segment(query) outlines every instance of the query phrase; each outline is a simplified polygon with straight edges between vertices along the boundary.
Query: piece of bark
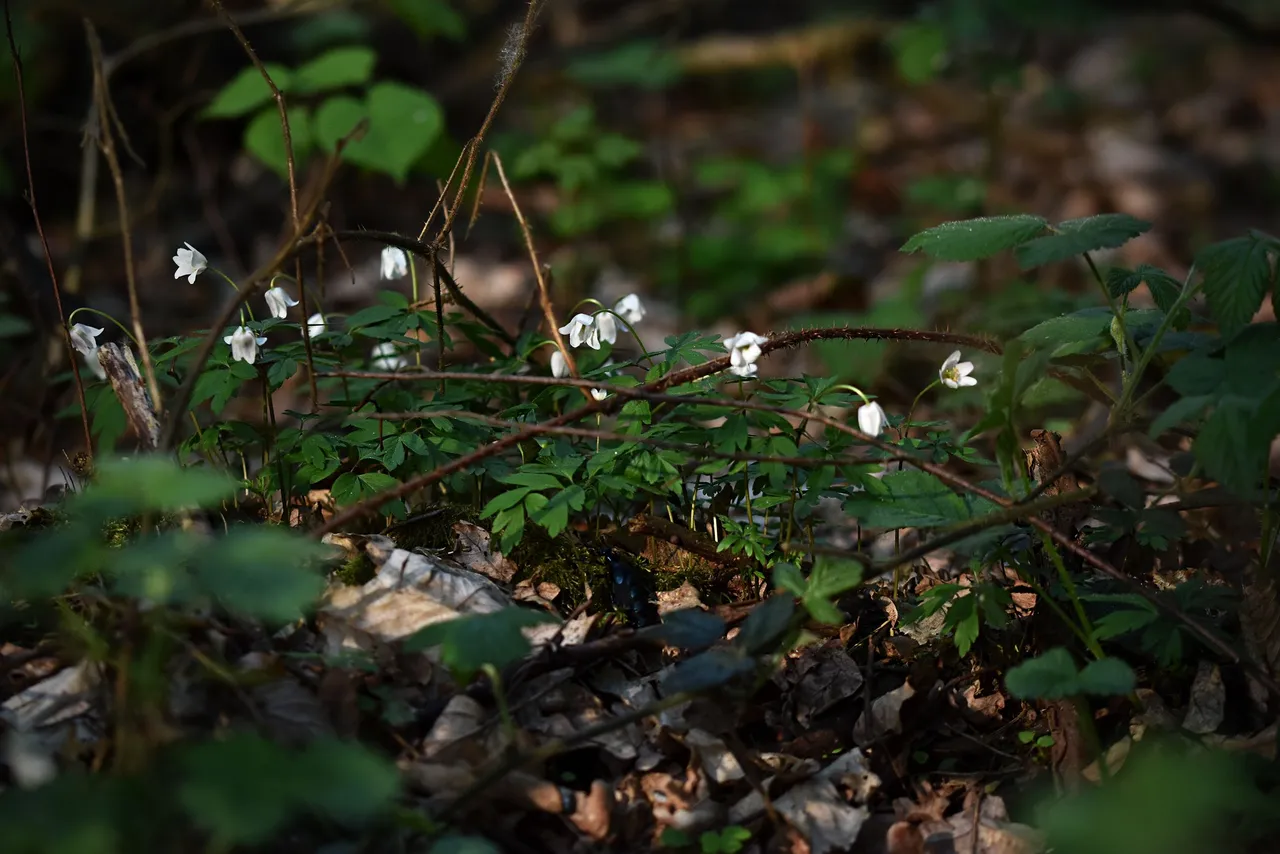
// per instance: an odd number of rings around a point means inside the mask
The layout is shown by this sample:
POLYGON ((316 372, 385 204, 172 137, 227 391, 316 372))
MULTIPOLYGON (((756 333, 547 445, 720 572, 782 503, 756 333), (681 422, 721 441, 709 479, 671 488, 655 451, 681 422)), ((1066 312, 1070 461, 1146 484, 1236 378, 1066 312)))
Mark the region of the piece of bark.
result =
POLYGON ((98 348, 97 357, 124 411, 127 420, 144 451, 156 450, 160 427, 158 418, 131 350, 113 343, 107 343, 98 348))

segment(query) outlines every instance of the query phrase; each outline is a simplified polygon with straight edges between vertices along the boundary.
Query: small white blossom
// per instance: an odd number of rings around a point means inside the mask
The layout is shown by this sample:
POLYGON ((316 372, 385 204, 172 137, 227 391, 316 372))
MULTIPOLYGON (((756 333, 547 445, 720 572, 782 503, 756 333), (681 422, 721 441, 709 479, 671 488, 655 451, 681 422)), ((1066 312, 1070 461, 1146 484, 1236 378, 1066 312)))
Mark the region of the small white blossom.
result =
POLYGON ((593 320, 598 331, 600 340, 612 344, 616 342, 617 334, 617 323, 613 314, 605 310, 594 315, 593 320))
POLYGON ((321 313, 315 313, 308 318, 307 323, 309 336, 313 338, 323 334, 327 331, 327 323, 324 317, 321 313))
POLYGON ((283 319, 287 316, 287 311, 289 307, 298 305, 298 301, 293 299, 283 287, 273 287, 265 292, 265 299, 270 313, 276 318, 283 319))
POLYGON ((557 378, 563 378, 569 376, 569 370, 567 362, 562 352, 557 348, 552 354, 550 360, 550 365, 553 376, 557 378))
POLYGON ((636 294, 632 293, 625 296, 616 303, 614 311, 628 323, 634 325, 642 321, 646 313, 645 308, 636 294))
POLYGON ((96 352, 97 348, 96 337, 103 333, 104 329, 91 327, 80 323, 75 323, 70 330, 70 337, 73 347, 87 358, 92 360, 96 365, 96 352))
POLYGON ((267 342, 266 337, 259 337, 246 327, 242 325, 235 330, 231 335, 225 337, 224 341, 231 346, 233 360, 243 361, 252 365, 256 360, 259 348, 267 342))
POLYGON ((748 377, 755 376, 757 371, 756 362, 762 352, 760 345, 764 343, 769 339, 751 332, 743 332, 727 339, 723 342, 731 357, 730 373, 740 377, 748 377))
POLYGON ((977 385, 977 380, 969 375, 973 372, 974 366, 972 362, 960 362, 961 351, 956 350, 948 357, 939 370, 939 377, 942 383, 952 389, 969 386, 977 385))
POLYGON ((570 335, 570 345, 575 348, 585 345, 596 350, 600 349, 600 330, 592 316, 581 313, 574 316, 569 322, 558 330, 563 335, 570 335))
POLYGON ((188 275, 188 282, 193 284, 200 273, 207 268, 207 258, 188 243, 184 243, 186 248, 178 248, 172 260, 177 267, 174 277, 176 279, 188 275))
POLYGON ((404 357, 399 354, 397 345, 390 341, 385 341, 376 345, 371 352, 371 365, 374 370, 385 371, 395 371, 407 366, 407 362, 404 357))
POLYGON ((405 252, 398 247, 388 246, 381 251, 381 279, 400 279, 408 274, 408 258, 405 252))
POLYGON ((590 393, 594 400, 599 401, 603 401, 608 395, 608 391, 604 389, 591 389, 590 393))
POLYGON ((868 402, 857 409, 857 418, 859 429, 867 435, 875 437, 881 434, 887 422, 887 417, 881 406, 876 402, 868 402))

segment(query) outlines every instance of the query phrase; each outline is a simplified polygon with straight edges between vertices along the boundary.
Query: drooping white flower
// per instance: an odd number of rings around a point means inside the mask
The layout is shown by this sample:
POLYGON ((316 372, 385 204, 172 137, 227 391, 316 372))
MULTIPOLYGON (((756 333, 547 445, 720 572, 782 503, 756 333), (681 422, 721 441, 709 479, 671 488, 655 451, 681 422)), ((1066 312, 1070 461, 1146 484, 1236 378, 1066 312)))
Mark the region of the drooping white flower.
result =
POLYGON ((887 422, 887 415, 877 402, 869 402, 859 407, 857 411, 857 419, 859 428, 863 433, 875 437, 881 434, 887 422))
POLYGON ((392 246, 386 246, 381 252, 381 279, 400 279, 408 274, 408 257, 402 249, 392 246))
POLYGON ((395 342, 385 341, 376 345, 371 352, 371 366, 374 370, 385 371, 395 371, 407 366, 407 361, 399 352, 395 342))
POLYGON ((178 248, 172 259, 176 266, 175 279, 187 276, 189 283, 193 284, 200 273, 207 268, 207 258, 188 243, 184 243, 186 248, 178 248))
POLYGON ((599 335, 599 339, 610 344, 615 344, 617 336, 617 323, 613 314, 606 311, 595 313, 593 319, 599 335))
POLYGON ((628 323, 633 325, 642 321, 646 313, 645 308, 637 295, 633 293, 625 296, 615 304, 614 311, 628 323))
POLYGON ((254 365, 260 347, 266 343, 266 337, 256 336, 248 327, 241 325, 230 335, 225 337, 224 341, 231 346, 233 360, 239 360, 254 365))
POLYGON ((596 350, 600 349, 600 330, 594 318, 590 315, 578 313, 567 324, 558 330, 563 335, 569 335, 571 346, 576 348, 585 345, 596 350))
POLYGON ((594 400, 599 401, 603 401, 608 395, 608 391, 604 389, 600 389, 591 389, 590 393, 594 400))
POLYGON ((313 338, 325 333, 327 330, 327 322, 321 313, 315 313, 308 318, 307 323, 309 336, 313 338))
POLYGON ((569 376, 569 370, 567 362, 562 352, 557 348, 552 354, 550 360, 550 365, 553 377, 562 378, 569 376))
POLYGON ((270 313, 276 318, 283 319, 287 316, 287 311, 289 307, 298 305, 298 301, 293 299, 285 289, 277 286, 266 291, 264 296, 270 313))
POLYGON ((952 389, 977 385, 977 380, 969 375, 973 372, 974 366, 972 362, 960 362, 961 352, 957 349, 948 357, 939 370, 939 377, 942 383, 952 389))
POLYGON ((73 347, 87 358, 96 363, 96 352, 97 348, 96 337, 103 333, 104 329, 91 327, 80 323, 75 323, 70 330, 70 337, 73 347))
POLYGON ((760 345, 764 343, 769 339, 748 331, 731 337, 723 342, 731 357, 730 373, 740 377, 748 377, 755 376, 757 371, 756 362, 762 352, 760 345))

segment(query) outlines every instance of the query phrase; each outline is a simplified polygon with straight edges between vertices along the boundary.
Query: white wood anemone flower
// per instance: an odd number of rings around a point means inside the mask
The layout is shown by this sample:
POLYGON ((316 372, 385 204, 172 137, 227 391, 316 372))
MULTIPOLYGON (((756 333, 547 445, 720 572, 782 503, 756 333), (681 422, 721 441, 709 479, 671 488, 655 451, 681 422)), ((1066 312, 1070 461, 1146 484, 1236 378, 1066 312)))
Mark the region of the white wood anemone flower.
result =
POLYGON ((629 324, 635 325, 642 321, 647 311, 637 295, 633 293, 622 297, 615 305, 614 312, 629 324))
POLYGON ((606 389, 591 389, 590 393, 593 399, 597 401, 602 401, 608 397, 609 392, 606 389))
POLYGON ((267 341, 266 336, 260 337, 255 335, 250 329, 242 325, 235 330, 232 334, 224 338, 224 342, 231 346, 233 360, 243 361, 251 365, 255 363, 259 350, 267 341))
POLYGON ((569 370, 567 362, 562 352, 557 348, 552 354, 550 360, 550 365, 553 377, 558 378, 566 378, 569 374, 569 370))
POLYGON ((939 370, 940 381, 949 388, 956 389, 969 386, 977 386, 977 379, 969 375, 974 371, 974 364, 968 361, 960 362, 961 352, 957 349, 948 357, 939 370))
POLYGON ((399 352, 395 342, 385 341, 376 345, 371 352, 371 366, 374 370, 383 371, 394 371, 399 370, 407 366, 407 361, 399 352))
POLYGON ((391 280, 403 278, 408 272, 408 257, 402 249, 392 246, 386 246, 381 252, 381 278, 391 280))
POLYGON ((595 326, 598 331, 599 339, 612 345, 616 342, 617 336, 617 323, 613 314, 606 311, 602 311, 594 314, 593 319, 595 326))
POLYGON ((315 313, 309 317, 307 321, 309 336, 315 338, 323 334, 327 331, 327 322, 321 313, 315 313))
POLYGON ((177 268, 174 276, 175 280, 187 275, 189 284, 194 284, 197 276, 207 268, 207 258, 189 243, 184 243, 185 248, 178 248, 172 259, 177 268))
POLYGON ((557 330, 563 335, 568 335, 571 347, 577 348, 585 345, 596 350, 600 349, 600 329, 591 315, 580 313, 574 316, 567 324, 557 330))
POLYGON ((857 411, 857 421, 860 430, 867 435, 875 437, 882 433, 887 423, 887 415, 877 402, 869 402, 859 407, 857 411))
POLYGON ((757 367, 756 363, 762 353, 761 345, 767 342, 768 338, 746 331, 724 340, 723 344, 730 354, 731 360, 730 372, 736 376, 745 378, 755 376, 757 372, 757 367))
POLYGON ((266 291, 264 297, 271 315, 280 319, 286 319, 288 308, 299 304, 297 300, 292 299, 288 292, 282 287, 277 286, 266 291))
POLYGON ((70 329, 70 339, 74 348, 88 359, 95 357, 98 346, 95 339, 104 332, 104 328, 95 328, 77 322, 70 329))

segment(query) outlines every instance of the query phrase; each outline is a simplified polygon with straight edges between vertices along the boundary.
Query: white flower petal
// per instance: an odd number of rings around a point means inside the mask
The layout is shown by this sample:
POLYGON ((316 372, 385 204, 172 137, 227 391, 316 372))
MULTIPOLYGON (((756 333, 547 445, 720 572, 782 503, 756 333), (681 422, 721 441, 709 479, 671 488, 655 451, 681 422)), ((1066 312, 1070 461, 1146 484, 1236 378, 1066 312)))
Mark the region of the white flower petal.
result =
POLYGON ((315 313, 308 318, 307 323, 309 335, 313 338, 325 333, 327 330, 327 322, 321 313, 315 313))
POLYGON ((75 323, 70 330, 70 337, 73 347, 87 358, 95 355, 97 348, 96 337, 103 333, 104 329, 91 327, 80 323, 75 323))
POLYGON ((857 419, 860 431, 871 436, 880 436, 887 422, 886 414, 877 402, 871 402, 861 406, 857 411, 857 419))
POLYGON ((616 320, 610 312, 598 312, 594 317, 595 328, 598 332, 598 337, 604 341, 611 344, 616 343, 617 333, 617 325, 616 320))
POLYGON ((381 279, 399 279, 408 274, 408 258, 405 252, 398 247, 388 246, 381 251, 381 279))
POLYGON ((591 389, 590 393, 594 400, 598 401, 602 401, 609 395, 606 389, 591 389))
POLYGON ((294 300, 283 287, 275 287, 266 291, 264 295, 269 311, 275 318, 284 319, 287 315, 287 311, 289 307, 298 305, 298 301, 294 300))
POLYGON ((557 378, 563 378, 569 376, 569 370, 567 362, 562 352, 557 349, 552 354, 550 360, 550 365, 553 376, 557 378))
POLYGON ((178 248, 172 259, 177 268, 174 275, 175 279, 187 276, 189 283, 194 283, 197 277, 207 266, 207 258, 188 243, 184 243, 185 248, 178 248))
POLYGON ((634 325, 642 321, 646 313, 646 309, 636 294, 632 293, 625 296, 616 303, 614 311, 628 323, 634 325))
POLYGON ((241 326, 223 340, 231 346, 233 360, 243 361, 249 364, 255 363, 260 347, 266 343, 266 337, 255 336, 246 326, 241 326))

